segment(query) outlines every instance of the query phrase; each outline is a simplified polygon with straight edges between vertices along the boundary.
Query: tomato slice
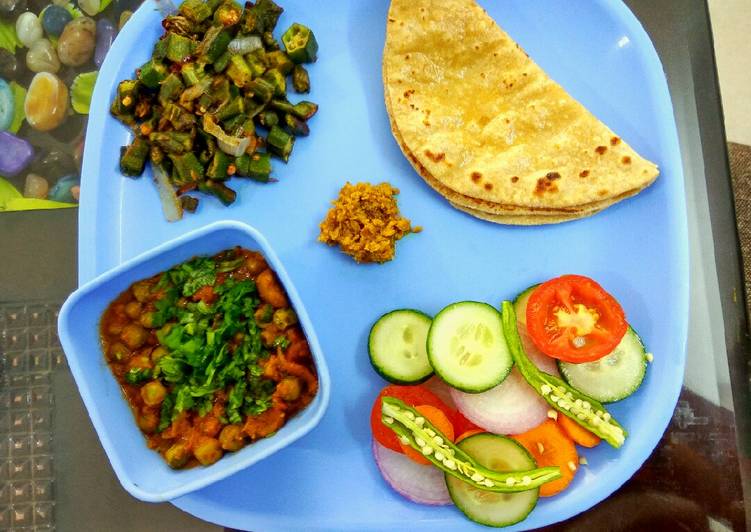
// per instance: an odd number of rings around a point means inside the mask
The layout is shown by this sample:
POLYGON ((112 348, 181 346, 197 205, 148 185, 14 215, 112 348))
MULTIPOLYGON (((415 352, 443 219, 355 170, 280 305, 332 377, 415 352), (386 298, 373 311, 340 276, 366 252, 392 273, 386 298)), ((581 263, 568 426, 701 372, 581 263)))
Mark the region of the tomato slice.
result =
POLYGON ((627 324, 623 310, 617 301, 592 279, 578 275, 565 275, 546 282, 537 287, 529 298, 526 312, 527 326, 530 337, 537 348, 548 356, 572 363, 581 363, 594 361, 612 352, 619 343, 627 331, 627 324))
POLYGON ((381 397, 390 396, 399 399, 409 406, 428 405, 443 411, 449 421, 453 423, 454 413, 439 397, 422 385, 407 386, 397 385, 389 385, 383 388, 375 400, 372 407, 370 421, 373 437, 382 445, 394 451, 404 453, 395 433, 381 422, 381 397))

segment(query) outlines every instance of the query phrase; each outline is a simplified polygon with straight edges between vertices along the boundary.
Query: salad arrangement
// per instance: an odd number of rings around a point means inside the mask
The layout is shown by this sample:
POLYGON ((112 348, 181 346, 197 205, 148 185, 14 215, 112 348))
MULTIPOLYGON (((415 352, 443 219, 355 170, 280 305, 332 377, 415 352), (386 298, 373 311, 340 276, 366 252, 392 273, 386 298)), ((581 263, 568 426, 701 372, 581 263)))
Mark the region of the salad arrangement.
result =
POLYGON ((416 310, 402 309, 385 314, 374 324, 369 337, 369 356, 374 369, 392 384, 382 389, 371 410, 374 456, 383 477, 397 492, 417 503, 438 505, 454 503, 470 520, 489 526, 506 526, 522 521, 534 508, 539 497, 554 496, 568 487, 585 458, 579 456, 576 446, 591 448, 603 441, 617 449, 624 445, 628 432, 608 411, 604 404, 624 399, 640 388, 650 356, 635 331, 629 326, 619 303, 591 278, 567 274, 523 291, 514 302, 503 301, 500 312, 489 304, 467 301, 449 305, 432 318, 416 310))

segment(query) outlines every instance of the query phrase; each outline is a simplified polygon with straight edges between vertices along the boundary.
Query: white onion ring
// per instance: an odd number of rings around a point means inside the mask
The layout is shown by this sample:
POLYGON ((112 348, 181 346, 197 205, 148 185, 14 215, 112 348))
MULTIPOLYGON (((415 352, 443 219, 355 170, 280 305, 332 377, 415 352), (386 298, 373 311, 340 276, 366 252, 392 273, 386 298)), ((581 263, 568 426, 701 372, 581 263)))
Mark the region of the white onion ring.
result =
POLYGON ((450 505, 451 501, 445 481, 444 474, 440 469, 431 465, 422 465, 415 462, 403 454, 392 451, 373 440, 372 448, 375 461, 381 474, 387 483, 397 492, 406 498, 416 503, 428 505, 450 505))

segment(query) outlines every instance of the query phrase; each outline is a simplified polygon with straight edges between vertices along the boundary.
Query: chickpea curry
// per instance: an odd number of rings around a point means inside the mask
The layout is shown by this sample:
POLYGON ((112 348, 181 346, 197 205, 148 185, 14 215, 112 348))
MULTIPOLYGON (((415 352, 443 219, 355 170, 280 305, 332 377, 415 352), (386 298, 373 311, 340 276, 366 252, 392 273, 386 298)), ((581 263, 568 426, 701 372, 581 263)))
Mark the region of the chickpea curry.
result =
POLYGON ((214 464, 226 451, 237 451, 249 443, 274 434, 290 418, 309 404, 317 393, 318 381, 310 349, 283 287, 260 253, 235 247, 211 257, 198 257, 148 279, 135 283, 110 304, 101 319, 101 339, 109 365, 118 381, 151 448, 159 452, 172 468, 214 464))

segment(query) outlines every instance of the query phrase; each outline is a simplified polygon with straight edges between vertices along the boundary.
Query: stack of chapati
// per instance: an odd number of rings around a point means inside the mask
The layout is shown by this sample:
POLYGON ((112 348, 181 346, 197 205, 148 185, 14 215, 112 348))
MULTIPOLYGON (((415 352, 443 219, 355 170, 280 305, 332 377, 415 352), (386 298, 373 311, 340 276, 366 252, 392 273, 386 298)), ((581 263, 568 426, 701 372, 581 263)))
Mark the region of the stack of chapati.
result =
POLYGON ((455 207, 476 217, 503 224, 526 225, 556 223, 592 215, 621 200, 634 195, 652 183, 659 173, 657 166, 642 157, 556 83, 472 0, 392 0, 388 16, 383 71, 386 104, 394 137, 421 177, 455 207))

